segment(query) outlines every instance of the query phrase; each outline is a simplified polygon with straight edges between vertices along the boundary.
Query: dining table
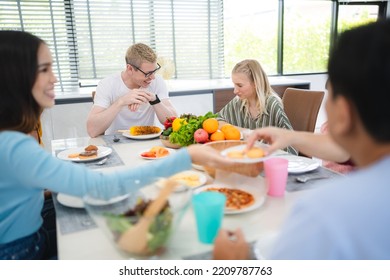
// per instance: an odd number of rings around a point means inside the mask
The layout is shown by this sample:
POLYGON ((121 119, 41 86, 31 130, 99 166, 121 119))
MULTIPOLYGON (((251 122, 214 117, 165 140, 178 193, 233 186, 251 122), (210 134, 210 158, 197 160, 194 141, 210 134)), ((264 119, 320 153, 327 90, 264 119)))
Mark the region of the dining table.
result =
MULTIPOLYGON (((281 197, 272 197, 264 193, 264 199, 259 206, 249 211, 245 211, 234 214, 225 214, 222 223, 222 228, 232 230, 239 228, 243 231, 246 239, 252 246, 258 258, 266 258, 290 210, 296 201, 315 189, 321 187, 321 180, 310 180, 305 183, 296 182, 296 177, 303 174, 289 174, 286 189, 285 195, 281 197)), ((58 258, 66 260, 80 260, 84 259, 93 260, 128 259, 129 255, 117 249, 115 245, 95 223, 82 204, 74 207, 59 202, 58 198, 59 194, 53 194, 53 200, 56 211, 58 258)), ((104 135, 94 138, 85 137, 51 140, 52 156, 59 156, 60 152, 75 148, 85 147, 89 145, 103 146, 111 149, 111 153, 107 157, 107 161, 100 165, 93 161, 74 163, 83 165, 101 172, 113 172, 126 168, 133 168, 153 162, 140 157, 140 152, 147 150, 155 146, 163 146, 159 138, 147 139, 132 139, 121 134, 114 135, 104 135)), ((171 236, 165 252, 158 258, 165 259, 210 259, 213 245, 201 243, 198 238, 195 217, 191 205, 185 213, 178 227, 171 236)), ((265 185, 264 173, 260 174, 256 177, 249 177, 231 172, 217 171, 215 178, 210 177, 207 173, 204 173, 207 179, 206 184, 213 184, 220 183, 238 187, 245 185, 255 188, 264 189, 265 185)), ((302 175, 309 176, 321 176, 328 180, 342 175, 320 166, 302 175)), ((289 156, 286 152, 281 151, 278 155, 289 156)), ((193 165, 200 173, 199 166, 193 165)))

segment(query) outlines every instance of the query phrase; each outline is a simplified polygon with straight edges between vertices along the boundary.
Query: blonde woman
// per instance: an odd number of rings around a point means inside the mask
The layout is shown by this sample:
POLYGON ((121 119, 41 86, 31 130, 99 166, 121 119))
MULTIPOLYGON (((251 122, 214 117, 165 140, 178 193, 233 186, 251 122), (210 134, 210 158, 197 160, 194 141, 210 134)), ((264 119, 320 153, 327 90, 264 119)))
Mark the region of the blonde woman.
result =
MULTIPOLYGON (((232 80, 234 84, 234 94, 237 96, 234 98, 218 112, 218 119, 220 122, 220 126, 229 123, 240 128, 242 132, 248 129, 252 130, 258 128, 270 126, 280 127, 285 129, 292 130, 291 124, 287 116, 284 111, 281 99, 272 89, 267 76, 258 61, 250 59, 246 59, 236 64, 232 71, 232 80)), ((297 155, 297 151, 291 147, 287 147, 287 152, 297 155)))

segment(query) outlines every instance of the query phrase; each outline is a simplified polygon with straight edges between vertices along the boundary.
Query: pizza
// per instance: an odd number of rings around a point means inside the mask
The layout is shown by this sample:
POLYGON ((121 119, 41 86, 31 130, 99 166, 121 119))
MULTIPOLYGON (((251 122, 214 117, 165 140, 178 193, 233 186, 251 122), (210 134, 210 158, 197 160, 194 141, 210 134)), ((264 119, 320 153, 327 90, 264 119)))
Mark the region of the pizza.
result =
POLYGON ((216 188, 210 187, 212 188, 207 188, 206 191, 212 191, 219 192, 225 195, 226 195, 226 209, 231 210, 238 210, 249 207, 250 206, 254 204, 255 200, 253 195, 245 191, 239 189, 223 188, 216 188))

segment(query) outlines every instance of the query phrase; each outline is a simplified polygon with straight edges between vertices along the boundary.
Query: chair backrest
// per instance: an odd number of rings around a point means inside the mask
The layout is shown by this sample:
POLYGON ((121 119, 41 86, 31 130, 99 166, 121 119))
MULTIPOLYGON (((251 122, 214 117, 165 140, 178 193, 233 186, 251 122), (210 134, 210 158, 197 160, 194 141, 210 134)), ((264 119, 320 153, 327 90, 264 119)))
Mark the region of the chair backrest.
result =
POLYGON ((318 114, 324 95, 324 91, 316 91, 293 88, 287 88, 285 91, 282 99, 284 107, 285 112, 289 119, 294 130, 302 131, 314 132, 317 118, 318 114))

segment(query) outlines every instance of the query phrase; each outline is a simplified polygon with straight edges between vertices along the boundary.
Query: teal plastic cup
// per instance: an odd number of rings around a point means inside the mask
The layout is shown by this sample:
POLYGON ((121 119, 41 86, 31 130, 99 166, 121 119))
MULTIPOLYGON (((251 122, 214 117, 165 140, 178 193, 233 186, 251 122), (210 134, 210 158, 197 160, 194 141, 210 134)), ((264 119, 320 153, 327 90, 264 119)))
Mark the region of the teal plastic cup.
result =
POLYGON ((226 196, 220 193, 216 192, 205 191, 200 193, 193 196, 192 201, 197 227, 198 236, 199 240, 203 243, 212 244, 221 226, 226 202, 226 196))

